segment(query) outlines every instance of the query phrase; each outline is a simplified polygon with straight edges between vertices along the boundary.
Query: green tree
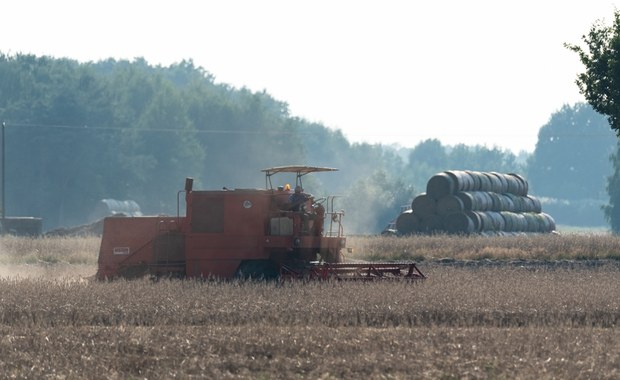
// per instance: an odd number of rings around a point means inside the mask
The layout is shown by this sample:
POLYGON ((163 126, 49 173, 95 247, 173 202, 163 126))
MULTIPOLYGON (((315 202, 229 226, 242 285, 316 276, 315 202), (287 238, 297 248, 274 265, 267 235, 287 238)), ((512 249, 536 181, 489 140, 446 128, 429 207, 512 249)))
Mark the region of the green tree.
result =
POLYGON ((427 181, 436 173, 448 170, 467 170, 509 172, 521 172, 522 170, 516 160, 516 156, 512 152, 496 148, 488 148, 484 146, 468 146, 460 143, 455 146, 443 146, 439 140, 431 139, 421 142, 411 150, 407 167, 407 178, 412 178, 412 182, 416 188, 425 189, 427 181))
MULTIPOLYGON (((567 48, 577 53, 581 62, 585 67, 585 72, 578 74, 576 82, 581 92, 592 107, 598 112, 607 116, 611 129, 615 131, 617 136, 620 136, 620 11, 615 10, 612 26, 605 25, 602 21, 595 22, 587 34, 582 37, 585 47, 574 44, 565 44, 567 48)), ((605 208, 605 215, 611 226, 612 232, 620 233, 620 187, 616 186, 620 181, 620 168, 620 149, 613 158, 614 172, 608 180, 607 188, 610 199, 608 204, 605 208)))
POLYGON ((586 103, 579 103, 571 107, 566 105, 552 115, 549 121, 540 129, 535 150, 528 160, 528 168, 527 175, 530 185, 530 190, 536 195, 570 200, 585 199, 603 199, 605 195, 605 180, 611 171, 611 164, 609 159, 615 148, 613 132, 609 128, 605 118, 586 103))
POLYGON ((477 145, 473 146, 467 146, 463 144, 458 144, 449 150, 448 157, 448 164, 450 169, 461 170, 493 171, 500 172, 521 172, 521 171, 516 161, 516 157, 512 152, 495 147, 491 148, 484 146, 477 145))
POLYGON ((575 44, 564 44, 567 48, 577 53, 581 62, 585 67, 585 72, 578 74, 576 82, 580 91, 585 97, 589 104, 598 112, 607 116, 612 129, 620 136, 620 11, 616 10, 614 14, 613 26, 607 26, 600 20, 594 23, 587 35, 581 36, 586 48, 575 44))
POLYGON ((428 139, 417 144, 410 152, 408 158, 408 163, 406 167, 406 178, 410 178, 415 187, 419 189, 425 189, 427 180, 437 172, 449 169, 448 164, 448 156, 444 147, 438 139, 428 139))
POLYGON ((101 165, 109 161, 101 154, 101 148, 108 146, 108 135, 95 128, 109 110, 97 99, 102 99, 102 84, 91 67, 66 59, 54 59, 29 55, 17 55, 13 57, 3 56, 0 60, 0 113, 7 122, 7 208, 11 215, 26 215, 43 217, 46 225, 72 224, 83 220, 84 209, 95 204, 103 189, 101 165))

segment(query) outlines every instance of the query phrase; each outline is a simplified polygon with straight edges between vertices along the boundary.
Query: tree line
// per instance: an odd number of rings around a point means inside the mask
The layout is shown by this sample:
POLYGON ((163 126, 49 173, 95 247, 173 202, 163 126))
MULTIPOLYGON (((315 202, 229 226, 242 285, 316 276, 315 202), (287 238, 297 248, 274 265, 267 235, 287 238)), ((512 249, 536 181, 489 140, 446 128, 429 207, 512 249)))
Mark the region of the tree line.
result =
POLYGON ((457 169, 523 173, 529 176, 532 187, 547 196, 565 199, 604 198, 605 179, 611 171, 608 157, 613 139, 605 135, 585 147, 575 140, 570 151, 566 149, 572 135, 604 126, 600 115, 584 104, 567 106, 555 113, 541 131, 535 152, 530 155, 518 155, 495 147, 458 145, 446 147, 433 138, 408 149, 377 144, 350 143, 341 132, 291 115, 285 102, 275 99, 266 92, 256 92, 216 82, 212 74, 188 60, 165 67, 151 65, 143 59, 81 63, 70 59, 0 54, 0 121, 6 122, 6 216, 42 216, 46 229, 89 222, 89 214, 99 200, 106 198, 136 200, 146 214, 176 214, 178 193, 185 177, 194 177, 196 188, 205 189, 265 187, 261 169, 278 165, 303 164, 340 168, 338 173, 316 175, 305 182, 306 188, 316 194, 342 194, 341 206, 347 211, 348 232, 360 233, 379 232, 416 194, 425 191, 425 182, 437 171, 457 169), (569 186, 557 186, 559 179, 569 178, 571 173, 575 175, 569 186))

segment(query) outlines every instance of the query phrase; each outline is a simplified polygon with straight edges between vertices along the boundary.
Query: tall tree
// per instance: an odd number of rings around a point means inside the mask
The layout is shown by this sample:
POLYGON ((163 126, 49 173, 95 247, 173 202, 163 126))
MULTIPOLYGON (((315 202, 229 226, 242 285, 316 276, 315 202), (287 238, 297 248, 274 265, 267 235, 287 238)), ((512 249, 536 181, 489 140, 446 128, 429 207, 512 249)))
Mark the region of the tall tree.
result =
POLYGON ((605 181, 611 170, 610 157, 615 148, 614 135, 603 116, 584 103, 579 103, 573 106, 566 105, 552 115, 549 121, 539 131, 536 147, 528 162, 528 171, 527 175, 532 192, 537 195, 542 196, 572 200, 583 199, 605 199, 605 181))
MULTIPOLYGON (((611 129, 615 131, 617 136, 620 136, 620 10, 615 10, 612 26, 605 25, 602 21, 595 22, 588 33, 582 37, 585 47, 574 44, 566 44, 565 46, 579 55, 580 60, 585 67, 585 72, 578 74, 576 82, 581 92, 596 111, 607 116, 611 129)), ((605 214, 614 233, 620 233, 620 189, 614 185, 619 183, 620 151, 614 157, 614 165, 616 169, 609 179, 607 188, 610 198, 609 203, 605 209, 605 214)))
POLYGON ((448 164, 448 156, 445 148, 438 139, 427 139, 417 144, 409 153, 405 177, 409 179, 416 189, 425 189, 427 180, 437 172, 449 169, 448 164))

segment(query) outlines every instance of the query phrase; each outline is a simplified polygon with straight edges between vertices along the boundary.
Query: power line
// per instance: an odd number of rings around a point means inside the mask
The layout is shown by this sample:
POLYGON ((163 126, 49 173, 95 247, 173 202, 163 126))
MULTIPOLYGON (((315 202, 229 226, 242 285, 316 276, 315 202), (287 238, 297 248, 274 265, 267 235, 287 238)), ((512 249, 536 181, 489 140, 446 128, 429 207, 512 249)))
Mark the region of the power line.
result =
MULTIPOLYGON (((92 131, 122 131, 146 133, 155 132, 169 132, 178 133, 180 132, 198 134, 212 134, 251 135, 265 134, 286 135, 290 135, 294 134, 301 135, 307 135, 311 132, 304 132, 300 130, 288 130, 284 129, 278 130, 268 130, 263 129, 259 130, 207 129, 195 129, 191 130, 171 128, 135 128, 108 126, 69 125, 13 122, 7 122, 5 127, 34 128, 63 129, 69 130, 92 131)), ((538 136, 546 139, 556 137, 594 138, 597 137, 612 137, 608 134, 602 133, 546 133, 542 136, 538 136)), ((479 133, 465 134, 451 135, 451 137, 466 137, 477 136, 492 137, 493 135, 479 133)), ((421 138, 427 135, 405 132, 396 136, 419 137, 421 138)), ((503 133, 500 135, 507 138, 524 135, 519 133, 511 134, 503 133)), ((369 137, 375 135, 365 135, 369 137)), ((360 136, 358 133, 353 135, 360 136)))
MULTIPOLYGON (((263 134, 267 133, 272 134, 292 134, 295 132, 290 130, 240 130, 224 130, 220 129, 216 130, 202 129, 195 129, 191 130, 170 128, 134 128, 107 126, 97 126, 93 127, 86 125, 68 125, 46 124, 24 123, 12 123, 6 123, 6 127, 33 128, 64 129, 71 130, 76 130, 87 131, 85 130, 98 131, 102 130, 117 131, 144 132, 180 132, 206 134, 263 134)), ((303 132, 297 134, 304 134, 303 132)))

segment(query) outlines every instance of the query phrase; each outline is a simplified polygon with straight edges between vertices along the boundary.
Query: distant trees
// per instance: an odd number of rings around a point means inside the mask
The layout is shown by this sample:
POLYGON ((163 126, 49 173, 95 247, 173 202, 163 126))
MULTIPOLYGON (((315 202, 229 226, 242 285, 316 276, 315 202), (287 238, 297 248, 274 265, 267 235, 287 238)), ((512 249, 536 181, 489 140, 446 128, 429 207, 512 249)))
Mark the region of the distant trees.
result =
POLYGON ((419 192, 425 191, 426 181, 437 172, 450 169, 448 165, 448 154, 445 148, 438 139, 428 139, 417 144, 409 153, 407 166, 404 174, 419 192))
POLYGON ((566 199, 605 199, 605 181, 611 170, 610 157, 614 150, 615 145, 613 132, 609 128, 604 117, 592 109, 588 104, 579 103, 572 106, 566 105, 552 115, 549 121, 539 130, 537 146, 529 159, 527 176, 536 194, 542 196, 566 199))
POLYGON ((612 169, 610 158, 614 150, 615 144, 614 134, 608 127, 605 118, 585 103, 579 103, 572 106, 566 105, 552 115, 548 123, 540 129, 535 150, 529 158, 527 175, 532 193, 543 198, 543 207, 561 223, 575 225, 604 225, 605 221, 602 206, 608 198, 604 187, 612 169))
MULTIPOLYGON (((306 121, 289 116, 287 104, 276 100, 265 92, 253 92, 215 83, 212 75, 188 61, 166 67, 152 67, 145 60, 123 61, 107 60, 94 63, 80 63, 71 60, 27 55, 8 56, 0 53, 0 121, 7 121, 7 209, 9 214, 44 217, 45 228, 86 222, 89 211, 101 198, 135 199, 146 213, 176 213, 176 191, 183 187, 183 177, 193 176, 199 188, 244 187, 263 187, 264 179, 258 170, 270 166, 309 163, 307 153, 324 162, 334 162, 347 166, 353 161, 349 143, 318 124, 311 129, 306 121), (318 136, 325 136, 327 141, 314 143, 318 151, 307 148, 300 135, 306 137, 306 129, 318 136)), ((380 166, 382 161, 365 168, 370 173, 380 166)), ((381 152, 381 147, 372 147, 374 151, 381 152)), ((345 182, 334 182, 343 188, 345 182)))
POLYGON ((258 169, 270 166, 304 162, 303 148, 298 136, 300 121, 289 118, 286 104, 275 100, 265 93, 253 93, 246 89, 237 90, 224 85, 215 85, 211 75, 187 61, 166 68, 149 66, 142 58, 132 62, 111 60, 83 64, 70 60, 26 55, 0 56, 0 118, 7 123, 8 158, 7 169, 7 210, 14 215, 43 216, 47 227, 84 222, 89 209, 100 199, 109 197, 135 199, 147 213, 176 213, 176 191, 181 188, 185 176, 196 177, 197 185, 207 188, 232 187, 256 187, 265 184, 258 169))
MULTIPOLYGON (((579 74, 576 81, 580 91, 585 97, 589 104, 598 112, 607 116, 611 129, 615 131, 617 136, 620 136, 620 82, 620 11, 616 10, 614 14, 614 20, 612 26, 608 26, 599 21, 593 24, 590 31, 582 37, 585 47, 573 44, 566 44, 567 48, 577 53, 582 63, 585 67, 585 72, 579 74)), ((609 203, 605 209, 605 214, 611 225, 612 231, 620 233, 620 189, 617 185, 620 181, 620 150, 618 150, 613 161, 614 171, 607 184, 607 190, 610 197, 609 203)))
POLYGON ((414 184, 415 188, 424 191, 429 178, 436 173, 447 170, 471 170, 505 172, 523 172, 524 168, 516 159, 515 153, 495 147, 491 148, 483 146, 468 146, 461 144, 454 146, 443 146, 438 139, 430 139, 421 142, 410 151, 408 162, 405 171, 407 179, 414 184))
POLYGON ((490 148, 483 146, 467 146, 463 144, 458 144, 448 151, 448 160, 452 168, 459 170, 464 170, 468 169, 481 171, 514 172, 520 172, 523 170, 521 165, 517 162, 515 154, 508 150, 503 150, 496 147, 490 148))
POLYGON ((107 137, 86 128, 106 110, 98 110, 99 103, 92 100, 101 98, 102 85, 91 68, 79 65, 69 60, 56 60, 23 55, 9 57, 1 55, 0 63, 0 117, 7 122, 7 175, 7 212, 22 215, 44 216, 53 224, 66 217, 71 219, 75 209, 89 203, 89 198, 96 197, 98 181, 90 174, 101 175, 99 165, 107 161, 93 147, 105 146, 107 137), (44 127, 54 124, 54 128, 44 127))
MULTIPOLYGON (((426 140, 411 149, 399 150, 377 144, 350 143, 340 131, 290 115, 287 104, 266 94, 215 83, 212 75, 189 60, 166 67, 152 66, 142 59, 131 61, 108 60, 92 63, 28 55, 0 56, 0 121, 7 121, 7 215, 43 216, 45 229, 84 223, 99 200, 105 198, 134 199, 146 214, 176 213, 176 192, 182 188, 185 176, 195 177, 195 188, 205 189, 263 187, 265 183, 260 170, 270 166, 304 164, 339 168, 340 172, 314 176, 304 181, 307 190, 315 195, 332 194, 342 195, 337 206, 345 208, 347 232, 379 233, 417 193, 425 191, 427 180, 436 172, 453 169, 525 173, 524 165, 510 151, 482 146, 445 146, 437 139, 426 140)), ((582 127, 593 128, 597 120, 592 110, 580 105, 566 108, 541 130, 540 140, 530 166, 530 176, 541 179, 532 182, 543 191, 549 179, 572 168, 579 171, 587 181, 577 181, 561 191, 587 193, 586 187, 602 175, 604 163, 586 150, 572 154, 565 144, 567 136, 582 127)), ((606 148, 588 139, 600 156, 606 148)))

